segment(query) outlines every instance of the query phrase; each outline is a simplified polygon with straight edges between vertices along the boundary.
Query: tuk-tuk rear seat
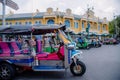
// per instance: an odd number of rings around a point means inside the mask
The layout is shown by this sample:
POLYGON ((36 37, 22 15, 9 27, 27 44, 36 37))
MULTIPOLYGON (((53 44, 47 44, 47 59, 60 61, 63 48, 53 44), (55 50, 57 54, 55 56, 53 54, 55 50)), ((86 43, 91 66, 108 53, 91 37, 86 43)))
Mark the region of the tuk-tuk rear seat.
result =
POLYGON ((16 55, 21 54, 21 52, 16 42, 10 42, 12 48, 13 48, 15 56, 16 55))
POLYGON ((0 57, 8 56, 12 55, 11 54, 10 55, 11 51, 7 43, 5 42, 0 42, 0 57))
POLYGON ((20 49, 19 48, 16 42, 0 42, 0 57, 9 56, 23 55, 24 57, 23 53, 24 55, 24 51, 20 49))
POLYGON ((16 42, 12 42, 10 43, 12 47, 14 50, 15 55, 23 54, 31 52, 28 50, 30 49, 23 49, 19 48, 22 46, 18 45, 20 44, 16 42))

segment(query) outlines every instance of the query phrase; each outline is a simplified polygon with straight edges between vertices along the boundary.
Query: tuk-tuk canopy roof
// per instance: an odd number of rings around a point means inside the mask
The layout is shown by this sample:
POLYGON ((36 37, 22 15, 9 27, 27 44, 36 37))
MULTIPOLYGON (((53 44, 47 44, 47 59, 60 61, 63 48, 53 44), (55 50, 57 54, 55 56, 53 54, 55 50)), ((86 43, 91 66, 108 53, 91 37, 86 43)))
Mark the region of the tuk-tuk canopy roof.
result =
POLYGON ((59 25, 54 24, 50 25, 22 25, 8 26, 0 26, 0 34, 15 34, 26 35, 30 35, 32 33, 34 35, 44 34, 48 33, 52 33, 53 31, 53 33, 59 29, 65 30, 66 29, 65 25, 59 25))

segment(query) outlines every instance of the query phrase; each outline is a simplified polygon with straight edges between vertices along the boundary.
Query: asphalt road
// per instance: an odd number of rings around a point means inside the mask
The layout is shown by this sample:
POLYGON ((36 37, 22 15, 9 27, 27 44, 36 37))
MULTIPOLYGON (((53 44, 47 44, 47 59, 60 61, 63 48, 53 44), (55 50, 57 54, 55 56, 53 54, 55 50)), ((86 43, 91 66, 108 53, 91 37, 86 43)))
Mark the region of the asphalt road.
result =
POLYGON ((98 48, 93 48, 89 50, 82 50, 83 52, 81 60, 82 61, 86 64, 86 69, 87 67, 86 73, 81 77, 74 77, 68 69, 67 74, 68 75, 64 76, 66 74, 63 72, 38 72, 28 71, 18 75, 19 76, 16 76, 15 80, 120 80, 120 44, 118 45, 103 45, 102 47, 98 48))

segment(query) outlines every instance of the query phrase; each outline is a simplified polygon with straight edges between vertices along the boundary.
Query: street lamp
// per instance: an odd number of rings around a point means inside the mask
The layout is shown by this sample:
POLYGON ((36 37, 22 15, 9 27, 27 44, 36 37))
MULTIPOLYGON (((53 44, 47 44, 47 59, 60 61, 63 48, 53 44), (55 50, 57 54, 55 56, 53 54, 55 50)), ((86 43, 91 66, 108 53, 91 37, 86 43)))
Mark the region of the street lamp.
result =
POLYGON ((95 8, 91 7, 93 8, 88 7, 87 10, 87 24, 86 31, 89 39, 89 35, 90 25, 89 19, 90 15, 90 10, 93 10, 95 8))

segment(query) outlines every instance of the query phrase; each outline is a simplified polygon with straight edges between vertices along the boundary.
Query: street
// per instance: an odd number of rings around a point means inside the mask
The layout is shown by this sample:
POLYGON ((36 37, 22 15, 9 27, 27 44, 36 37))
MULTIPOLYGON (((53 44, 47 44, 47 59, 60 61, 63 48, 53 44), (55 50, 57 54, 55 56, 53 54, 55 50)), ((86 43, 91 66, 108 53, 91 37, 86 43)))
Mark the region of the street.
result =
POLYGON ((73 76, 69 70, 67 72, 66 76, 63 76, 66 74, 63 72, 39 72, 27 71, 23 73, 16 76, 15 80, 120 80, 120 49, 119 51, 120 47, 120 43, 119 45, 103 45, 102 47, 98 48, 92 48, 89 50, 82 50, 83 52, 81 60, 82 61, 85 63, 86 67, 86 73, 81 77, 78 76, 78 77, 73 76))

